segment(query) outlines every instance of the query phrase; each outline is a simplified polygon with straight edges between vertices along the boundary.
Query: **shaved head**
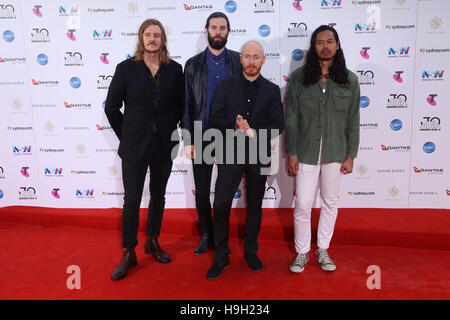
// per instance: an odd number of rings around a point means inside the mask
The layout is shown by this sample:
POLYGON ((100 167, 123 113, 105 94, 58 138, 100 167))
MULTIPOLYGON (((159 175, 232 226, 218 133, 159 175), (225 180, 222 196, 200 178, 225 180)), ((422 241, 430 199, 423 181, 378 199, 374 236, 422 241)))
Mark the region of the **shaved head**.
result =
POLYGON ((244 52, 245 51, 252 50, 256 50, 260 51, 261 56, 264 56, 264 50, 262 46, 259 42, 255 40, 252 40, 247 42, 242 46, 241 53, 242 55, 244 52))

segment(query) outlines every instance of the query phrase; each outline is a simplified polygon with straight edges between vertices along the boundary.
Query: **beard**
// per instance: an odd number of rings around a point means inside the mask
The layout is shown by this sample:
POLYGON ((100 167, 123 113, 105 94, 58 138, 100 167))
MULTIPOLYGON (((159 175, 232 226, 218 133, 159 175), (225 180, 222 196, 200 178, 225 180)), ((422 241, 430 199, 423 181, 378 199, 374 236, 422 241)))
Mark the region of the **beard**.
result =
POLYGON ((258 74, 260 72, 261 68, 257 66, 253 65, 249 65, 244 68, 244 73, 249 76, 254 76, 258 74))
POLYGON ((211 47, 212 48, 218 50, 222 49, 226 45, 227 41, 227 37, 224 38, 220 37, 219 36, 220 40, 213 39, 210 35, 208 31, 208 42, 211 47))

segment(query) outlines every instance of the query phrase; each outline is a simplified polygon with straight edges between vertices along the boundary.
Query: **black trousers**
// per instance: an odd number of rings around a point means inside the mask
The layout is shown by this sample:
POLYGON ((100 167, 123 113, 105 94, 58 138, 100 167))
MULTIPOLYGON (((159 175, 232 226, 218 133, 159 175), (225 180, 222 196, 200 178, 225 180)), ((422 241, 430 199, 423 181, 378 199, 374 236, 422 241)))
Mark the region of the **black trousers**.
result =
POLYGON ((218 174, 215 187, 215 197, 213 206, 214 210, 214 238, 215 252, 214 250, 215 259, 219 261, 225 258, 229 251, 228 247, 229 235, 229 221, 232 202, 237 189, 244 174, 245 174, 245 182, 247 207, 244 242, 244 249, 246 254, 251 253, 256 253, 258 249, 258 243, 257 238, 260 231, 262 215, 262 202, 264 195, 267 176, 257 173, 248 165, 234 165, 220 164, 218 167, 218 174))
POLYGON ((159 236, 162 223, 163 213, 165 205, 165 196, 167 183, 171 172, 172 165, 172 161, 168 156, 155 152, 146 154, 142 160, 138 162, 122 161, 122 174, 125 193, 122 215, 122 236, 123 242, 122 244, 124 248, 133 248, 138 244, 137 237, 139 222, 139 211, 147 169, 150 168, 150 200, 148 210, 148 216, 146 234, 149 236, 159 236))
POLYGON ((211 204, 210 197, 211 181, 213 168, 214 164, 207 164, 205 163, 195 164, 193 160, 193 171, 195 187, 195 198, 197 214, 198 214, 200 230, 203 232, 207 232, 210 237, 212 237, 213 229, 211 204))

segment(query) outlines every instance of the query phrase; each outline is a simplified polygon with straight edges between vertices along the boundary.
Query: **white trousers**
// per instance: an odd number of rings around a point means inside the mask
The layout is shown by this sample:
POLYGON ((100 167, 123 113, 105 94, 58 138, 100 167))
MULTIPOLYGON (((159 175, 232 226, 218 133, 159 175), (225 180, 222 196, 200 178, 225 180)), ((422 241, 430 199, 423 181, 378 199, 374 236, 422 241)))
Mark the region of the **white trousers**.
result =
POLYGON ((299 169, 296 178, 296 197, 294 215, 294 239, 296 252, 300 254, 308 253, 310 251, 311 235, 311 211, 319 181, 321 188, 321 198, 322 202, 318 227, 317 242, 318 247, 322 249, 328 249, 333 233, 338 211, 337 203, 341 176, 340 168, 341 164, 336 162, 332 163, 321 163, 319 159, 318 165, 311 165, 299 163, 299 169))

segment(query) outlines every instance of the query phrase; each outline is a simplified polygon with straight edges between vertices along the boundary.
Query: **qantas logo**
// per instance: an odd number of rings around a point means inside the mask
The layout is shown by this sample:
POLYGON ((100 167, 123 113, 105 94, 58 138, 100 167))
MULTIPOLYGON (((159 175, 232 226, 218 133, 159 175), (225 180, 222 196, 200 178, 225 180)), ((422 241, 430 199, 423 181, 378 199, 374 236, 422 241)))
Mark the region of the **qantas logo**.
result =
POLYGON ((97 124, 96 125, 97 129, 100 131, 107 130, 111 130, 112 128, 113 127, 107 126, 101 126, 97 124))
POLYGON ((415 173, 420 173, 437 174, 442 174, 444 173, 444 169, 440 168, 420 168, 420 169, 414 166, 413 169, 415 173))
POLYGON ((382 144, 381 147, 382 150, 385 151, 395 150, 398 151, 410 151, 410 146, 386 146, 382 144))
POLYGON ((183 4, 186 11, 187 9, 188 11, 197 9, 200 10, 210 10, 214 7, 211 5, 194 5, 188 6, 187 4, 183 4))
POLYGON ((32 84, 36 86, 41 85, 53 86, 57 86, 59 85, 59 81, 50 80, 48 81, 40 81, 42 80, 37 81, 33 79, 32 80, 32 84))

